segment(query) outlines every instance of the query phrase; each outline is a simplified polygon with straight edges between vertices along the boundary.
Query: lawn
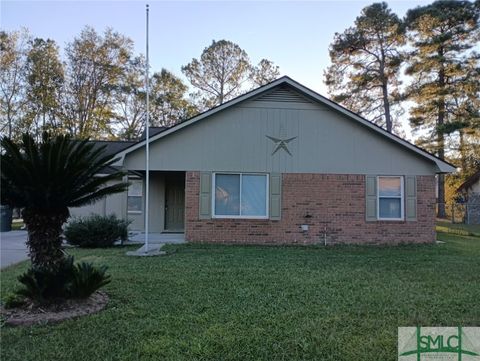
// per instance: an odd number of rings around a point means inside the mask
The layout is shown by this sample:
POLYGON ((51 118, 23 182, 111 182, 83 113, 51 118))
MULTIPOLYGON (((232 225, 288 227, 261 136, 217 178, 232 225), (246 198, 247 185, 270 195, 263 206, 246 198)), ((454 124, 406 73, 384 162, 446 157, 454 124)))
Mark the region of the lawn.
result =
MULTIPOLYGON (((446 243, 436 245, 385 247, 283 247, 191 245, 169 246, 170 255, 159 258, 128 258, 124 256, 125 248, 102 250, 75 250, 76 258, 108 264, 114 281, 105 288, 112 298, 108 308, 101 313, 56 325, 25 328, 2 327, 1 359, 10 361, 95 360, 310 360, 396 360, 397 326, 427 325, 480 325, 480 237, 441 233, 437 237, 446 243)), ((2 272, 2 297, 14 287, 16 276, 27 267, 25 263, 10 268, 2 272)))
POLYGON ((480 237, 480 225, 453 224, 449 221, 445 221, 437 221, 437 225, 436 227, 438 232, 445 232, 462 235, 467 235, 476 236, 480 237))

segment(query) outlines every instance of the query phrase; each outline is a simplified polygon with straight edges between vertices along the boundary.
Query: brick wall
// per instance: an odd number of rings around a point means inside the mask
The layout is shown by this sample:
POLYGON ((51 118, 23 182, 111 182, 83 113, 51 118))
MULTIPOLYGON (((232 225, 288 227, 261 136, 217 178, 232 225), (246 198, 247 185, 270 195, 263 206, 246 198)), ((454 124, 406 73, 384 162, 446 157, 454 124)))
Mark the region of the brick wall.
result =
POLYGON ((365 222, 365 175, 310 174, 283 174, 282 189, 282 217, 280 221, 261 220, 221 219, 199 220, 199 172, 186 172, 186 195, 185 232, 186 240, 194 242, 257 243, 262 244, 308 244, 323 243, 325 236, 329 244, 335 243, 388 244, 412 242, 416 243, 435 242, 435 218, 434 213, 435 195, 434 176, 417 176, 417 221, 410 222, 400 221, 387 221, 365 222), (302 232, 301 224, 309 224, 308 232, 302 232), (311 218, 304 218, 309 214, 311 218))

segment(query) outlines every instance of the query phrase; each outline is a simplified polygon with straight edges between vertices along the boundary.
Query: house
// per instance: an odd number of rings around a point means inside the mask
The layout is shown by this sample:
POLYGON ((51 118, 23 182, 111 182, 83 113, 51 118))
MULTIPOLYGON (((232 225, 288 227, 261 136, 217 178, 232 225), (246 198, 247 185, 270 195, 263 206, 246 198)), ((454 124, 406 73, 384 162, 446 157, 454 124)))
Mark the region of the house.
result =
MULTIPOLYGON (((435 174, 454 172, 452 165, 377 126, 287 77, 283 77, 156 134, 150 138, 150 187, 149 208, 151 232, 184 232, 186 241, 198 242, 257 243, 265 244, 364 243, 435 242, 435 174)), ((116 202, 105 200, 104 213, 114 213, 132 220, 131 229, 142 231, 145 205, 145 139, 118 151, 118 165, 129 172, 130 189, 124 194, 112 196, 116 202)))
POLYGON ((464 201, 465 207, 465 223, 470 224, 480 224, 480 170, 479 170, 468 178, 457 190, 458 193, 461 194, 464 201))

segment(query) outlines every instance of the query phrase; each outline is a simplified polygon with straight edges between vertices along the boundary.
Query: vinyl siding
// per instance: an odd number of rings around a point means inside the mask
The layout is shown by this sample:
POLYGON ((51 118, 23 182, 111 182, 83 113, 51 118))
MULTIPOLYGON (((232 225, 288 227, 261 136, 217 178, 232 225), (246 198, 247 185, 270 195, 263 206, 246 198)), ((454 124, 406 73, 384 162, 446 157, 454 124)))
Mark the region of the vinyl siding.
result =
MULTIPOLYGON (((386 138, 337 112, 317 103, 270 101, 260 100, 251 100, 211 116, 152 143, 150 148, 151 156, 150 166, 152 170, 240 171, 278 173, 314 173, 400 175, 431 175, 435 173, 436 167, 434 163, 386 139, 386 138), (281 149, 273 155, 274 143, 266 135, 278 138, 298 137, 288 144, 292 157, 281 149)), ((126 155, 125 162, 126 169, 144 170, 144 149, 140 148, 126 155)))

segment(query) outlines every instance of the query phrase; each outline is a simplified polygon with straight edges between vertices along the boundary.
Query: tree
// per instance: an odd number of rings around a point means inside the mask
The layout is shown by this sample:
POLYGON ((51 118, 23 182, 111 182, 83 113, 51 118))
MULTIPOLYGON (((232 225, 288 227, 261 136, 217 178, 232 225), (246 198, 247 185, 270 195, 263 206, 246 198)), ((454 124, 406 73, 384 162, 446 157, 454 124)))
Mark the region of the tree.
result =
POLYGON ((247 53, 236 44, 230 41, 224 40, 217 41, 213 40, 211 45, 204 49, 199 60, 194 58, 190 63, 182 67, 181 70, 193 86, 199 90, 199 95, 204 106, 208 108, 221 104, 230 99, 242 93, 242 88, 245 82, 249 79, 251 71, 251 66, 247 53))
POLYGON ((67 64, 66 85, 63 109, 64 123, 69 133, 78 137, 105 137, 112 132, 110 121, 114 116, 113 111, 114 103, 113 94, 132 54, 133 43, 130 39, 110 29, 106 30, 102 37, 93 28, 87 27, 81 33, 79 37, 75 38, 66 48, 67 64))
POLYGON ((26 114, 23 120, 23 130, 29 132, 34 132, 39 136, 41 133, 40 129, 57 129, 60 125, 56 122, 58 119, 60 104, 60 97, 64 79, 64 71, 62 62, 60 60, 58 47, 53 40, 48 39, 46 40, 37 38, 30 42, 30 47, 27 54, 26 75, 26 95, 27 105, 26 114))
POLYGON ((33 268, 55 271, 62 264, 64 257, 61 247, 62 226, 69 217, 69 207, 77 207, 91 203, 107 195, 124 191, 126 187, 125 183, 106 184, 122 179, 123 173, 117 172, 103 176, 97 176, 103 168, 114 163, 113 155, 104 156, 104 148, 94 149, 94 145, 85 141, 73 141, 69 135, 52 136, 45 132, 39 142, 26 132, 18 145, 5 136, 0 140, 4 151, 1 158, 1 193, 2 203, 15 207, 22 208, 22 216, 28 231, 28 245, 33 268))
POLYGON ((253 69, 251 77, 254 87, 262 86, 269 83, 278 78, 279 78, 280 74, 279 67, 275 65, 272 61, 266 59, 262 59, 257 66, 253 69))
POLYGON ((392 132, 397 125, 392 113, 395 107, 398 112, 402 111, 398 108, 400 102, 399 91, 400 82, 399 73, 403 58, 400 48, 405 44, 405 38, 404 27, 401 20, 389 9, 386 2, 373 4, 363 9, 361 15, 356 18, 354 26, 347 29, 341 34, 336 33, 334 40, 330 47, 330 56, 332 64, 325 73, 325 81, 334 100, 341 103, 350 109, 370 119, 377 124, 385 127, 388 132, 392 132))
MULTIPOLYGON (((115 128, 117 136, 122 139, 131 140, 139 139, 144 129, 146 112, 145 82, 144 78, 145 62, 142 57, 136 57, 130 61, 125 72, 121 76, 119 83, 114 95, 116 102, 115 111, 117 123, 115 128)), ((171 126, 186 118, 193 116, 197 111, 196 109, 186 97, 188 87, 177 77, 172 73, 164 69, 153 74, 150 79, 150 122, 152 126, 162 126, 166 127, 171 126)))
MULTIPOLYGON (((467 109, 474 110, 471 104, 472 96, 476 98, 480 92, 468 88, 468 84, 475 84, 475 80, 465 83, 469 67, 478 68, 478 59, 476 53, 470 50, 478 43, 478 29, 479 7, 468 1, 448 1, 436 1, 431 4, 408 11, 406 18, 408 29, 408 35, 413 48, 408 57, 409 61, 407 72, 413 79, 407 91, 410 100, 416 102, 410 112, 410 121, 412 128, 416 131, 420 130, 427 135, 420 138, 417 143, 438 155, 440 159, 445 159, 447 137, 457 131, 469 126, 475 114, 467 109)), ((445 206, 445 180, 444 175, 438 175, 438 206, 437 217, 446 217, 445 206)), ((473 72, 474 78, 478 84, 478 73, 473 72)))
POLYGON ((186 97, 188 88, 177 76, 163 68, 160 72, 154 73, 151 83, 151 96, 150 100, 152 108, 152 124, 155 126, 170 126, 174 125, 180 121, 189 118, 197 113, 197 109, 186 97))
POLYGON ((116 136, 125 140, 134 140, 139 139, 144 128, 146 106, 144 73, 145 71, 145 62, 143 57, 136 57, 128 61, 125 70, 121 75, 119 82, 114 92, 116 126, 114 130, 116 136))
POLYGON ((14 133, 19 121, 23 116, 25 101, 25 82, 26 50, 30 35, 26 29, 9 33, 4 31, 0 32, 0 116, 1 120, 0 129, 2 133, 11 137, 14 133))
POLYGON ((480 73, 479 56, 475 53, 471 53, 464 65, 462 74, 455 81, 456 94, 453 94, 453 100, 452 105, 449 110, 451 114, 449 122, 444 125, 440 130, 445 134, 453 138, 449 149, 459 153, 459 159, 458 163, 461 167, 460 178, 464 178, 468 177, 471 170, 477 168, 472 162, 474 158, 480 159, 480 73))

